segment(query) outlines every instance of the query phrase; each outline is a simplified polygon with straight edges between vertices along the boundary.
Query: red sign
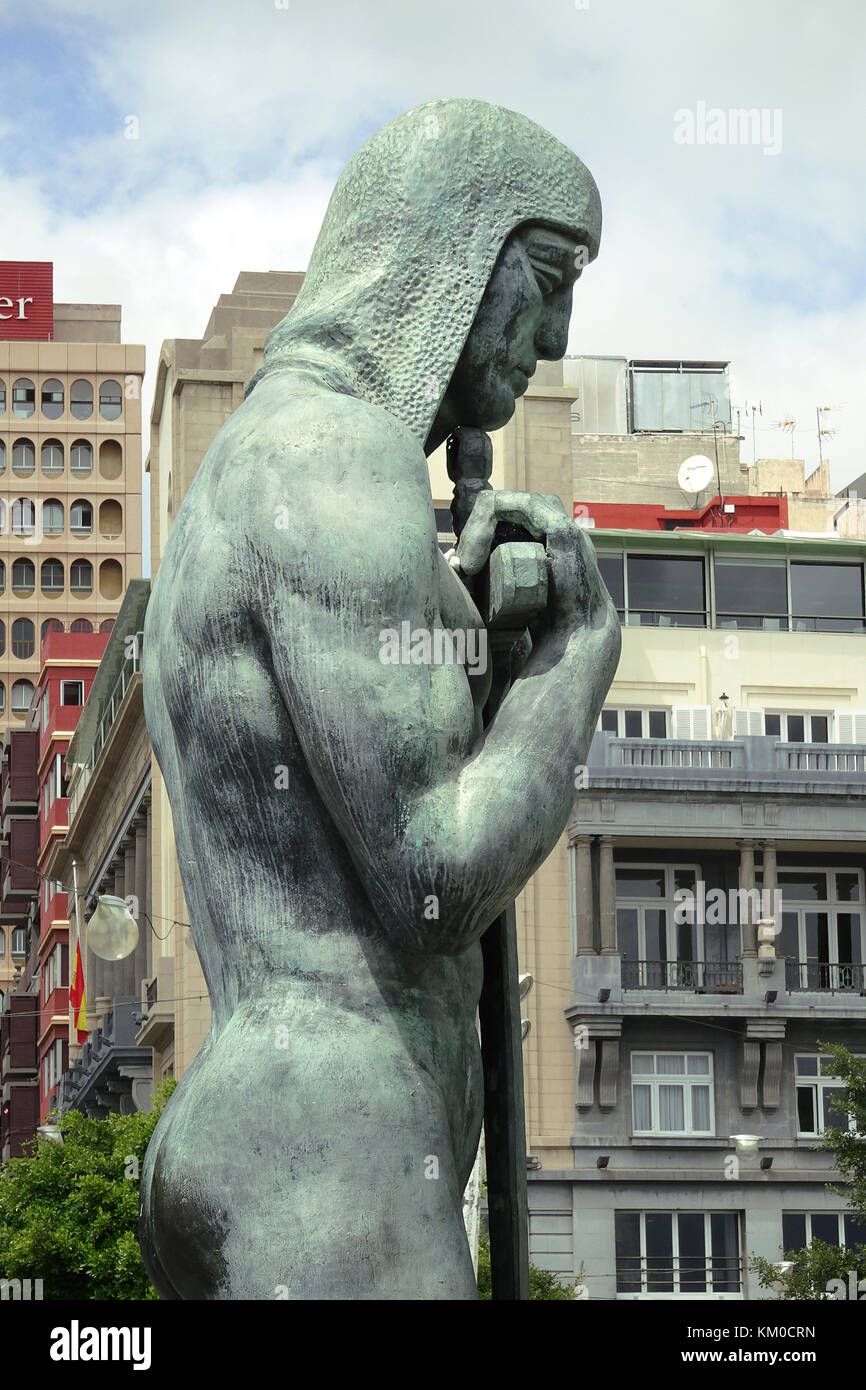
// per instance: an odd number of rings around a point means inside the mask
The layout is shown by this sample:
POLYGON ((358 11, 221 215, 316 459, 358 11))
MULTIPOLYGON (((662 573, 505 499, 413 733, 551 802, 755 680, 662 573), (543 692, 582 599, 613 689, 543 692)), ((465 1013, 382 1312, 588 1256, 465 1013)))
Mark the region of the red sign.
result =
POLYGON ((10 262, 0 261, 0 340, 30 340, 51 341, 54 335, 53 304, 53 262, 10 262))

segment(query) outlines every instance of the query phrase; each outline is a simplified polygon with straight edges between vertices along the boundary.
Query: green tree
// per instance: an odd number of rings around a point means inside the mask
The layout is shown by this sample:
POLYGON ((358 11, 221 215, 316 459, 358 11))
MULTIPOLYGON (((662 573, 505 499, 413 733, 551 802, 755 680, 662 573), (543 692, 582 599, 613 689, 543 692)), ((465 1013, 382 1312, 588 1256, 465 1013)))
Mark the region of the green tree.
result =
POLYGON ((170 1078, 156 1089, 153 1111, 95 1121, 74 1110, 55 1118, 64 1142, 44 1138, 33 1142, 28 1156, 9 1160, 0 1171, 0 1278, 42 1279, 44 1299, 129 1300, 156 1299, 157 1295, 145 1273, 138 1241, 139 1179, 147 1145, 176 1081, 170 1078))
MULTIPOLYGON (((582 1284, 582 1278, 564 1284, 560 1282, 556 1274, 536 1267, 530 1263, 529 1275, 530 1299, 572 1301, 578 1296, 576 1291, 582 1284)), ((477 1279, 480 1299, 490 1300, 492 1295, 489 1233, 482 1233, 479 1242, 478 1270, 477 1279)))
MULTIPOLYGON (((831 1151, 842 1181, 827 1188, 846 1202, 853 1216, 861 1223, 866 1223, 866 1059, 852 1055, 844 1046, 821 1044, 821 1051, 833 1060, 832 1074, 842 1079, 843 1085, 831 1099, 830 1108, 840 1116, 841 1125, 825 1128, 824 1146, 831 1151), (853 1128, 848 1123, 849 1115, 853 1121, 853 1128)), ((793 1264, 789 1270, 781 1272, 775 1263, 759 1256, 751 1257, 750 1268, 757 1273, 761 1288, 774 1289, 779 1300, 819 1301, 848 1296, 848 1271, 856 1271, 858 1281, 866 1277, 866 1246, 861 1245, 843 1248, 813 1240, 806 1250, 786 1252, 784 1260, 793 1264), (845 1292, 827 1291, 830 1281, 840 1279, 845 1286, 845 1292)))

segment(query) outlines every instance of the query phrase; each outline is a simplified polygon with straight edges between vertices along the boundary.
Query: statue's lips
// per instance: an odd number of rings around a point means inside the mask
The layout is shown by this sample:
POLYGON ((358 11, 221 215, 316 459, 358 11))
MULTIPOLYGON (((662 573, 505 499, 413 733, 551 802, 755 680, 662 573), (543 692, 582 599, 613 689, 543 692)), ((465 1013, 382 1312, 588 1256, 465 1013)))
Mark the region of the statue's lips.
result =
POLYGON ((516 367, 512 369, 511 375, 512 385, 516 395, 520 395, 524 394, 528 387, 530 376, 533 374, 520 367, 516 367))

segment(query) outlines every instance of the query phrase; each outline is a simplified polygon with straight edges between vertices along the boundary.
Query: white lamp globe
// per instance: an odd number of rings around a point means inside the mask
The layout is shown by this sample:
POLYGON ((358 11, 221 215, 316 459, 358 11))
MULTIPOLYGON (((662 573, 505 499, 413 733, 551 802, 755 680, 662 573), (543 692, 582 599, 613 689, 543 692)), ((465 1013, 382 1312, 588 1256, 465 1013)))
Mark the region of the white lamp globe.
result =
POLYGON ((736 1146, 736 1152, 739 1157, 753 1157, 757 1155, 759 1146, 761 1140, 761 1136, 746 1134, 729 1136, 736 1146))
POLYGON ((130 956, 139 942, 139 928, 124 899, 109 894, 98 897, 97 907, 87 926, 87 946, 100 958, 107 961, 118 961, 130 956))

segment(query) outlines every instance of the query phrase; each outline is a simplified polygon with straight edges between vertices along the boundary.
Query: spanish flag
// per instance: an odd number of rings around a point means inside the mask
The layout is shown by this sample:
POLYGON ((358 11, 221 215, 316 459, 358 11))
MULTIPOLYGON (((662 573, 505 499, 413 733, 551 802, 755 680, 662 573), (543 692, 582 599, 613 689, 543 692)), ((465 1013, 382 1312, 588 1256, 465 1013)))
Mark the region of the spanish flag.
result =
POLYGON ((88 1035, 87 1020, 87 1008, 83 966, 80 948, 80 940, 76 944, 76 953, 69 999, 74 1012, 74 1022, 77 1032, 77 1040, 80 1044, 86 1040, 88 1035))

